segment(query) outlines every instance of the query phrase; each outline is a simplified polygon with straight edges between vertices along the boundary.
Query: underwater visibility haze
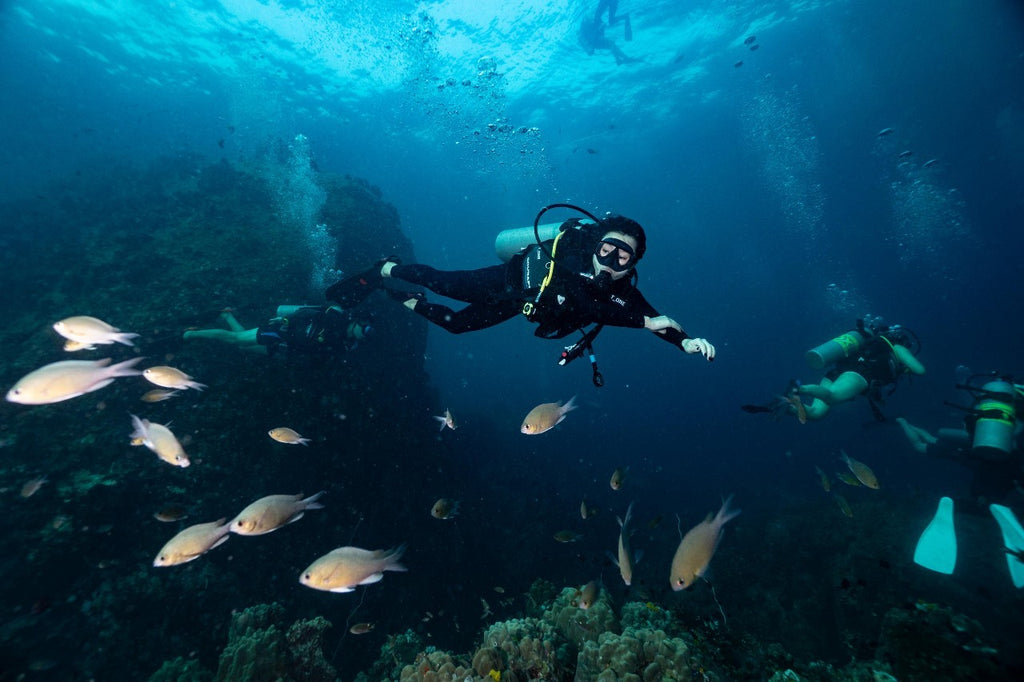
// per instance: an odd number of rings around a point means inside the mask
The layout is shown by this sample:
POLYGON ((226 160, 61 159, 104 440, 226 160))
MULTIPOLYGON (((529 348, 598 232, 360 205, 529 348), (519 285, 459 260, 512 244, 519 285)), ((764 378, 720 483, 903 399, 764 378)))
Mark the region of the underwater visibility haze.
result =
MULTIPOLYGON (((1024 407, 1024 266, 1024 7, 1009 0, 544 1, 382 0, 12 0, 0 5, 0 272, 4 394, 0 410, 0 505, 6 518, 0 574, 0 680, 1010 680, 1024 675, 1024 507, 1018 415, 1024 407), (655 309, 716 349, 713 363, 637 329, 609 325, 576 360, 560 365, 562 349, 581 338, 540 339, 524 315, 484 330, 453 335, 408 310, 422 301, 378 290, 380 258, 456 271, 500 265, 494 241, 503 230, 529 227, 550 203, 633 218, 647 233, 635 284, 655 309), (862 371, 876 340, 894 377, 844 402, 805 352, 831 340, 862 371), (302 319, 324 325, 308 337, 327 357, 273 345, 302 319), (325 289, 340 280, 365 282, 344 310, 326 309, 325 289)), ((551 208, 541 223, 582 217, 571 208, 551 208)), ((382 288, 411 292, 397 271, 382 288)), ((426 290, 426 301, 463 306, 426 290)))

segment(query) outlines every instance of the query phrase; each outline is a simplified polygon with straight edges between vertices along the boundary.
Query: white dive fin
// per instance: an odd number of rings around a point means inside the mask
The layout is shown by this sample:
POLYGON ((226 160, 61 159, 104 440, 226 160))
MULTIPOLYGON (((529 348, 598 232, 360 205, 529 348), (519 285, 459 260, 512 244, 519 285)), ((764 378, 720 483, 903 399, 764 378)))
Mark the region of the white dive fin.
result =
POLYGON ((914 554, 914 562, 923 567, 941 573, 949 575, 953 573, 956 561, 957 545, 953 519, 954 504, 952 499, 948 497, 941 497, 935 515, 918 540, 914 554))
POLYGON ((1024 587, 1024 562, 1020 557, 1020 552, 1024 551, 1024 530, 1012 510, 1007 507, 992 503, 989 508, 1001 530, 1005 547, 1007 564, 1014 586, 1018 588, 1024 587))

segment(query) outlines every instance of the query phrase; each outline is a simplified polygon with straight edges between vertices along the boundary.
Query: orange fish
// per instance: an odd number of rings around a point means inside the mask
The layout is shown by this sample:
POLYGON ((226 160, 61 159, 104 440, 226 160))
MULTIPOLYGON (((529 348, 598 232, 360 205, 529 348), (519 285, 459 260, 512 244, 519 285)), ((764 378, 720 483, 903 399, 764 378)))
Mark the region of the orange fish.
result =
POLYGON ((790 393, 784 398, 790 403, 794 410, 798 421, 802 424, 806 424, 807 418, 806 408, 796 393, 790 393))
POLYGON ((706 519, 688 531, 679 544, 672 562, 670 573, 670 585, 674 591, 686 589, 693 585, 697 578, 704 575, 722 537, 724 524, 741 514, 740 510, 735 510, 728 508, 733 496, 731 494, 723 503, 717 514, 713 516, 709 513, 706 519))
POLYGON ((865 464, 848 456, 846 452, 841 450, 841 457, 855 477, 865 486, 872 489, 879 489, 880 485, 877 478, 872 470, 865 464))

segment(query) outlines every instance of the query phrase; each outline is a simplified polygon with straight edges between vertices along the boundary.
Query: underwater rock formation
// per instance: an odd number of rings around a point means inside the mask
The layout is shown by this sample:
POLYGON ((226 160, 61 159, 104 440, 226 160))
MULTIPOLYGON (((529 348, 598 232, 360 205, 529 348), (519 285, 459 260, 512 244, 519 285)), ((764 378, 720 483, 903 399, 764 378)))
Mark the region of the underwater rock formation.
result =
MULTIPOLYGON (((68 315, 89 314, 140 334, 135 345, 80 352, 74 359, 144 356, 146 365, 172 364, 203 380, 210 388, 152 405, 139 402, 148 386, 133 377, 54 407, 8 409, 3 424, 4 466, 0 487, 19 489, 26 479, 45 474, 49 483, 27 504, 12 506, 6 541, 27 550, 2 566, 0 597, 15 615, 0 641, 0 656, 12 671, 47 664, 63 678, 144 679, 168 660, 166 675, 188 678, 198 662, 214 670, 225 638, 226 612, 276 598, 294 615, 297 570, 285 557, 308 561, 350 533, 364 511, 391 506, 396 512, 362 524, 363 532, 403 541, 406 529, 429 522, 405 506, 384 453, 420 452, 403 465, 403 474, 422 482, 439 476, 436 453, 442 450, 428 419, 435 400, 423 367, 427 324, 380 293, 364 302, 375 332, 341 358, 320 364, 255 356, 225 345, 180 339, 186 328, 220 326, 219 313, 226 307, 247 327, 264 323, 280 304, 324 304, 323 292, 309 290, 312 261, 308 240, 281 214, 262 169, 184 156, 139 167, 96 167, 58 181, 33 197, 0 205, 5 253, 15 266, 0 269, 0 309, 5 317, 0 340, 9 350, 0 377, 8 387, 30 370, 68 357, 50 326, 68 315), (178 505, 194 524, 234 515, 245 498, 328 487, 330 516, 279 535, 274 542, 229 545, 227 550, 173 569, 153 569, 153 556, 177 528, 152 518, 162 504, 178 505), (172 469, 130 447, 129 412, 173 425, 193 461, 189 469, 172 469), (279 456, 265 430, 286 423, 314 431, 316 440, 300 460, 279 456), (274 480, 285 489, 265 490, 274 480), (343 500, 337 489, 350 482, 343 500)), ((344 245, 333 268, 348 274, 392 253, 413 261, 410 242, 402 233, 396 212, 367 181, 317 171, 309 175, 324 191, 322 207, 308 217, 344 245)), ((283 625, 262 634, 269 649, 296 652, 283 625)), ((239 649, 223 670, 234 676, 248 654, 239 649)), ((307 635, 327 624, 308 618, 307 635)))

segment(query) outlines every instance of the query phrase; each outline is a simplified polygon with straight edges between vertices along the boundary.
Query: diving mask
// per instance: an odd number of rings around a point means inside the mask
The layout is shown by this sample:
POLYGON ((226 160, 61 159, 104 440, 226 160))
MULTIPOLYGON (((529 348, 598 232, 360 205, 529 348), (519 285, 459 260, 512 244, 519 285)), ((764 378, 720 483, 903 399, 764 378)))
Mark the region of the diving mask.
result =
POLYGON ((606 237, 597 244, 594 255, 599 264, 617 273, 627 271, 635 265, 637 259, 633 248, 624 241, 611 237, 606 237))

